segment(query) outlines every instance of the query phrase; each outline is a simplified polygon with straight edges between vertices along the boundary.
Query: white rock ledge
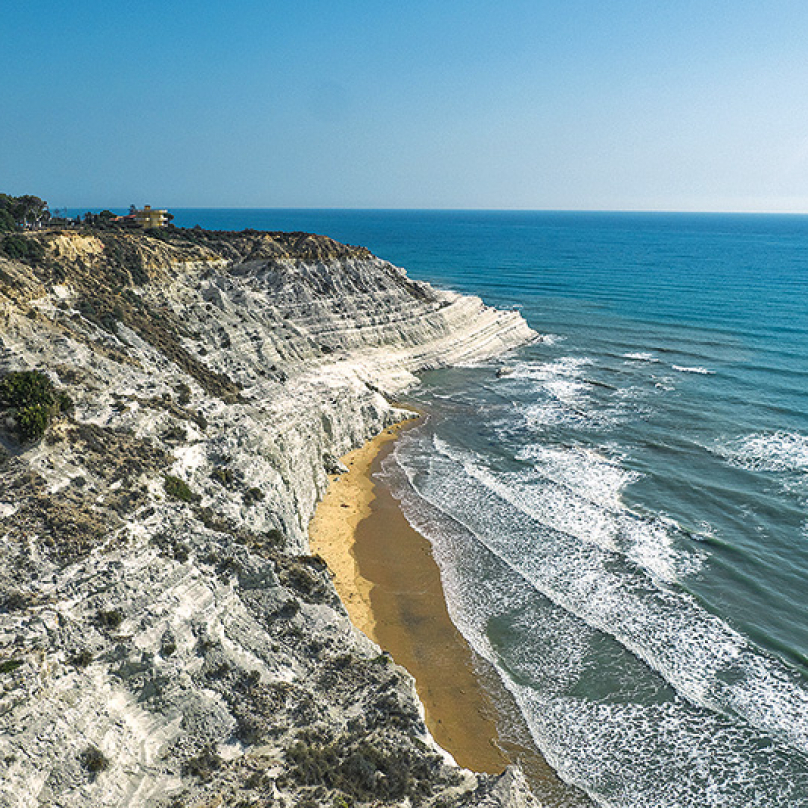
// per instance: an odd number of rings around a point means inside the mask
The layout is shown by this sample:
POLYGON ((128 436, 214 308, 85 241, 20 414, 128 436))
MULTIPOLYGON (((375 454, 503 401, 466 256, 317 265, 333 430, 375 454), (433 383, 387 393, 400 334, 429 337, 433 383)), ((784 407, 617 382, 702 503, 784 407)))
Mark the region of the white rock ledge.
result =
POLYGON ((110 239, 68 233, 39 237, 62 270, 57 284, 46 269, 0 260, 0 376, 12 370, 41 369, 76 402, 72 416, 53 423, 40 443, 19 448, 8 430, 1 438, 11 457, 0 465, 0 806, 6 808, 115 806, 296 805, 306 799, 328 806, 353 787, 354 804, 535 806, 517 771, 498 780, 446 766, 428 735, 410 677, 350 624, 321 563, 307 556, 307 524, 327 482, 327 465, 403 415, 391 403, 424 369, 483 360, 537 338, 519 314, 409 280, 402 270, 366 254, 302 261, 286 256, 251 259, 201 247, 174 248, 144 236, 120 236, 122 246, 134 245, 151 280, 123 293, 119 322, 102 328, 87 301, 102 305, 110 288, 110 239), (165 490, 167 473, 187 483, 194 501, 172 498, 165 490), (340 781, 362 764, 376 766, 374 784, 340 781), (412 783, 404 787, 386 767, 394 759, 409 767, 412 783), (242 388, 239 395, 215 394, 222 376, 242 388), (332 753, 337 779, 314 771, 332 753), (144 318, 161 326, 156 336, 143 328, 144 318))

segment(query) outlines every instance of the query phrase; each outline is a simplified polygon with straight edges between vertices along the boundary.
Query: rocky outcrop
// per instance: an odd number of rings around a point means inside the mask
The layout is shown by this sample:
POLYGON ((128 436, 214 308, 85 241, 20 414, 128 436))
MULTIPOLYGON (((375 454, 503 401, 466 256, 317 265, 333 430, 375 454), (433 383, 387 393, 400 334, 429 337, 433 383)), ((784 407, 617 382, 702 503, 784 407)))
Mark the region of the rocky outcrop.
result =
POLYGON ((363 250, 306 234, 218 233, 170 230, 161 237, 111 232, 37 233, 47 258, 32 266, 0 258, 0 376, 12 371, 39 369, 72 398, 73 411, 57 417, 39 443, 20 446, 13 437, 13 413, 6 412, 0 473, 0 762, 0 806, 383 805, 528 805, 531 801, 517 772, 496 780, 451 766, 428 734, 410 677, 349 623, 322 561, 308 555, 306 528, 336 458, 404 415, 391 401, 425 368, 484 359, 535 337, 518 314, 489 309, 480 300, 434 289, 363 250))

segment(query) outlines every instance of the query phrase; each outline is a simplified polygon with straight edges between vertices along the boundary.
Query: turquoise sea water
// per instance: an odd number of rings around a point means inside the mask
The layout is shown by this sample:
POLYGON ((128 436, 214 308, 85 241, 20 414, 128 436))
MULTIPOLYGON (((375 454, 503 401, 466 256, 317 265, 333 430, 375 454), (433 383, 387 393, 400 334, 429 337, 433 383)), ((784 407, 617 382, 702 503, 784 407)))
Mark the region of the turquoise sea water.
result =
POLYGON ((383 471, 408 518, 431 542, 443 576, 452 617, 469 642, 496 669, 549 763, 603 806, 661 806, 808 806, 808 217, 730 215, 489 212, 175 210, 177 225, 313 231, 368 248, 419 278, 508 307, 517 306, 543 339, 494 362, 426 374, 414 395, 432 414, 424 426, 403 436, 383 471))

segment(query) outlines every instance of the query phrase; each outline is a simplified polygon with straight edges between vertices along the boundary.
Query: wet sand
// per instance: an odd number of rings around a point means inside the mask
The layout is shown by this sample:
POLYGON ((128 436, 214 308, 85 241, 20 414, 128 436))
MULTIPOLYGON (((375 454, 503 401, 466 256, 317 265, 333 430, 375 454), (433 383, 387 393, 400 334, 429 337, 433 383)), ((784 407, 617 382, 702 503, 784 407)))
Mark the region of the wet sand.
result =
MULTIPOLYGON (((430 732, 441 747, 450 753, 459 765, 478 772, 500 773, 510 761, 518 762, 540 796, 554 796, 553 805, 591 805, 581 794, 563 784, 531 744, 527 728, 512 719, 508 738, 499 737, 495 723, 496 713, 489 691, 496 691, 498 701, 510 701, 490 666, 473 652, 450 620, 437 566, 428 541, 409 525, 389 489, 372 479, 401 431, 415 426, 421 419, 416 418, 388 429, 342 459, 350 472, 334 477, 309 526, 311 552, 322 555, 334 575, 335 585, 352 621, 414 676, 430 732)), ((507 712, 519 715, 514 705, 507 712)))
POLYGON ((474 674, 472 652, 449 618, 438 571, 428 541, 410 527, 389 491, 370 480, 400 432, 417 424, 418 418, 390 428, 341 460, 351 471, 334 478, 309 528, 311 552, 322 555, 334 575, 336 588, 353 622, 414 676, 418 693, 425 708, 427 724, 434 738, 460 765, 479 772, 501 773, 509 761, 498 747, 493 707, 474 674))
MULTIPOLYGON (((425 708, 427 725, 438 744, 452 755, 459 765, 480 772, 501 773, 509 762, 498 746, 494 708, 487 693, 481 688, 475 673, 472 651, 449 618, 439 572, 428 541, 411 527, 401 512, 398 503, 386 487, 376 484, 370 515, 357 526, 354 552, 362 577, 373 582, 370 601, 375 623, 374 639, 414 676, 419 696, 425 708)), ((369 472, 374 473, 394 444, 388 443, 374 459, 369 472)))

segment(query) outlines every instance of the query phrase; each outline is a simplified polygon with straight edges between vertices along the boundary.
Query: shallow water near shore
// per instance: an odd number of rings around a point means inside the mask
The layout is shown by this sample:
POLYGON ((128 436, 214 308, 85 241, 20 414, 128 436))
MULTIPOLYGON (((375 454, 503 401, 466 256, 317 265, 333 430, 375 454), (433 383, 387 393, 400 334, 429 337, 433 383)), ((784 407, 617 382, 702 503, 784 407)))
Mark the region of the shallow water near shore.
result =
POLYGON ((544 339, 494 363, 427 373, 415 396, 431 414, 427 422, 403 435, 381 473, 409 520, 432 544, 453 621, 475 650, 497 673, 546 759, 566 778, 606 806, 808 806, 808 352, 808 218, 780 216, 314 211, 176 211, 178 224, 212 227, 312 230, 367 247, 418 277, 505 306, 517 306, 544 339))

